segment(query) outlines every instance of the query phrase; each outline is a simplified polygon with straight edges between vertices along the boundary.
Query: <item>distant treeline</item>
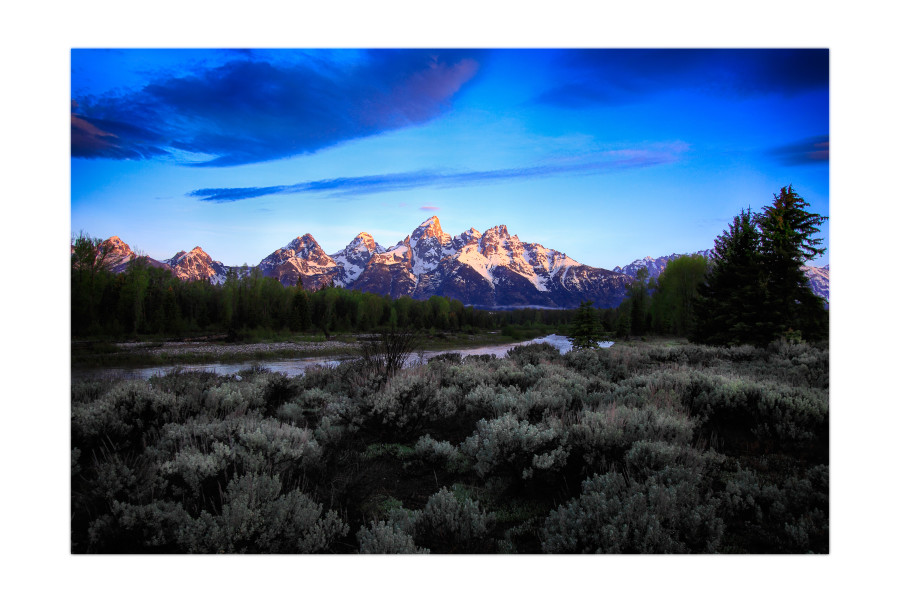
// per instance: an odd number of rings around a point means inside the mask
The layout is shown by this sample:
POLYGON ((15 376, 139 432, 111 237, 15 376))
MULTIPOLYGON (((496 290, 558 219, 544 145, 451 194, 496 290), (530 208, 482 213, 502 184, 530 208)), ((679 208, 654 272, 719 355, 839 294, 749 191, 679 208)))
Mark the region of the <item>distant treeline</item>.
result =
POLYGON ((150 266, 143 258, 134 259, 124 273, 111 273, 105 264, 100 240, 82 234, 73 241, 71 277, 71 319, 73 336, 181 335, 198 332, 238 333, 251 330, 333 333, 338 332, 364 332, 387 328, 451 330, 504 330, 514 336, 516 327, 564 327, 573 317, 576 311, 527 308, 510 311, 488 311, 465 306, 460 301, 437 296, 421 301, 404 296, 395 298, 330 286, 314 290, 284 286, 278 281, 252 270, 245 276, 230 275, 221 286, 205 281, 183 281, 167 270, 150 266))
POLYGON ((284 285, 254 269, 240 276, 232 272, 222 286, 203 281, 181 281, 169 271, 149 266, 145 259, 134 259, 124 273, 112 274, 106 265, 103 242, 82 234, 74 240, 72 259, 72 336, 179 335, 192 332, 227 332, 235 337, 246 331, 339 332, 368 332, 387 328, 484 331, 501 329, 506 336, 522 337, 522 327, 540 334, 550 329, 572 336, 576 346, 587 347, 598 339, 653 334, 687 337, 694 342, 718 345, 752 344, 760 347, 780 338, 816 341, 828 336, 828 316, 823 300, 814 295, 801 268, 806 261, 824 253, 818 226, 828 218, 805 211, 809 205, 790 187, 784 187, 761 213, 741 212, 717 239, 712 261, 696 254, 671 260, 658 279, 649 279, 646 267, 638 271, 620 307, 594 310, 588 302, 573 310, 526 308, 514 310, 486 310, 464 305, 458 300, 435 296, 421 302, 405 296, 394 298, 331 286, 313 290, 284 285))

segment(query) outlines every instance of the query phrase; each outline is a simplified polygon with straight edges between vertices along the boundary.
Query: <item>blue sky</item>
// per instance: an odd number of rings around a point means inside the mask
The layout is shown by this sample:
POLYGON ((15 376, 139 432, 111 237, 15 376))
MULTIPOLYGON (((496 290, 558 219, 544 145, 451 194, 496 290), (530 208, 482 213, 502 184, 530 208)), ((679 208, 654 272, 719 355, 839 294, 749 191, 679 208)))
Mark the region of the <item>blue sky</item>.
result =
MULTIPOLYGON (((588 265, 610 268, 644 257, 707 249, 741 208, 767 206, 779 188, 790 183, 818 214, 829 215, 829 53, 823 49, 465 49, 339 50, 73 49, 71 53, 71 229, 104 238, 115 235, 158 260, 198 245, 227 265, 254 264, 298 235, 311 233, 329 254, 343 248, 359 231, 366 231, 387 248, 433 214, 450 234, 504 224, 524 241, 539 242, 588 265)), ((821 230, 828 246, 828 223, 821 230)))

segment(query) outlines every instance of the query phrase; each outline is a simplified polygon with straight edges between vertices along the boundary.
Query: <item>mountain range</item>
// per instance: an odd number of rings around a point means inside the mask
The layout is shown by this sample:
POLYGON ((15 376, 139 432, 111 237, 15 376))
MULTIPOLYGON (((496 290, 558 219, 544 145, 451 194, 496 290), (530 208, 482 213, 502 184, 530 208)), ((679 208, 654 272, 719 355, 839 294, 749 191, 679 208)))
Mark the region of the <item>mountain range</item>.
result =
MULTIPOLYGON (((418 299, 439 295, 481 307, 508 307, 537 306, 553 308, 574 308, 584 301, 592 301, 597 308, 616 307, 625 297, 627 288, 640 268, 646 266, 650 278, 658 277, 669 261, 681 255, 676 254, 655 258, 647 257, 611 270, 584 265, 562 253, 535 243, 523 242, 502 224, 481 232, 472 228, 454 237, 443 231, 437 216, 432 216, 396 245, 386 249, 367 233, 359 233, 343 250, 328 255, 310 234, 300 236, 263 258, 256 267, 262 275, 272 277, 289 287, 301 282, 304 288, 317 289, 327 284, 394 297, 405 295, 418 299)), ((221 285, 232 271, 239 276, 246 274, 245 268, 227 266, 213 259, 198 246, 189 252, 182 251, 162 262, 147 258, 150 265, 167 269, 182 280, 207 280, 221 285)), ((119 238, 115 236, 103 242, 111 245, 109 263, 113 272, 123 271, 137 255, 119 238)), ((830 268, 826 267, 803 267, 814 292, 828 301, 830 268)), ((711 257, 710 249, 693 253, 711 257)))

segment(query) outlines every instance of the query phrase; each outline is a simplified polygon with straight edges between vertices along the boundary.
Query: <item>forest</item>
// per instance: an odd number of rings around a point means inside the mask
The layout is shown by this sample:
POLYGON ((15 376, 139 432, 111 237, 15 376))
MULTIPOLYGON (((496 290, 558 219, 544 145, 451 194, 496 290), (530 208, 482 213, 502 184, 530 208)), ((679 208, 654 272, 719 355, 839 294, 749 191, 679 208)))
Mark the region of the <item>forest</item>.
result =
POLYGON ((761 213, 741 212, 717 239, 712 261, 688 256, 672 261, 657 281, 639 274, 619 308, 599 311, 587 303, 572 311, 481 312, 444 298, 394 300, 335 288, 291 289, 256 275, 230 278, 222 287, 182 281, 138 263, 116 277, 97 265, 97 243, 84 235, 76 240, 72 272, 73 335, 118 337, 220 330, 236 337, 253 328, 294 331, 372 331, 358 359, 291 378, 256 367, 230 376, 176 370, 145 380, 78 380, 71 390, 71 547, 72 553, 520 553, 829 553, 829 362, 827 309, 805 284, 799 265, 823 251, 815 234, 822 219, 788 186, 761 213), (575 349, 565 354, 546 344, 521 345, 502 358, 449 353, 404 368, 424 329, 511 327, 542 321, 570 335, 575 349), (612 334, 617 343, 600 349, 594 342, 612 334))

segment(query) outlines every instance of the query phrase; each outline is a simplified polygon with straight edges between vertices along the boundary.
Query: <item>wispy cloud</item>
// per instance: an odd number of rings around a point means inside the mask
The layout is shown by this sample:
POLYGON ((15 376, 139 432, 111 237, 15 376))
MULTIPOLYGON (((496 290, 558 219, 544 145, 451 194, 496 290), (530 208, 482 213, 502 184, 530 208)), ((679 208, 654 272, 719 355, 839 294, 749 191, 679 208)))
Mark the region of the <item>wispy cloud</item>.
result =
MULTIPOLYGON (((574 162, 480 171, 468 171, 460 172, 433 170, 419 170, 411 172, 325 179, 286 185, 259 187, 221 188, 204 188, 193 191, 187 195, 209 202, 230 202, 274 194, 319 193, 336 197, 402 190, 428 186, 438 188, 465 186, 514 180, 565 175, 584 175, 606 173, 672 163, 678 159, 678 153, 683 150, 685 144, 677 144, 673 148, 654 150, 622 150, 606 153, 598 159, 587 162, 574 162)), ((433 209, 425 206, 419 209, 433 209)))
POLYGON ((789 166, 828 163, 829 161, 829 135, 811 137, 801 141, 770 149, 769 154, 779 160, 784 164, 789 166))
POLYGON ((533 99, 536 103, 569 108, 626 104, 645 99, 663 91, 675 89, 702 90, 711 94, 736 97, 776 93, 788 95, 819 88, 827 88, 829 83, 829 55, 827 49, 624 49, 615 50, 566 50, 557 61, 560 84, 543 92, 533 99))
POLYGON ((441 207, 435 206, 422 206, 418 209, 428 211, 439 211, 441 207))
POLYGON ((301 62, 292 56, 292 64, 278 64, 269 57, 250 54, 247 58, 232 54, 226 62, 214 66, 202 65, 192 72, 156 76, 140 89, 98 97, 82 97, 73 101, 71 122, 72 156, 90 158, 141 159, 170 156, 173 160, 195 159, 194 165, 226 166, 272 160, 315 151, 342 142, 428 121, 447 111, 454 95, 478 72, 478 52, 445 50, 372 50, 363 53, 360 61, 341 63, 310 57, 301 62))

